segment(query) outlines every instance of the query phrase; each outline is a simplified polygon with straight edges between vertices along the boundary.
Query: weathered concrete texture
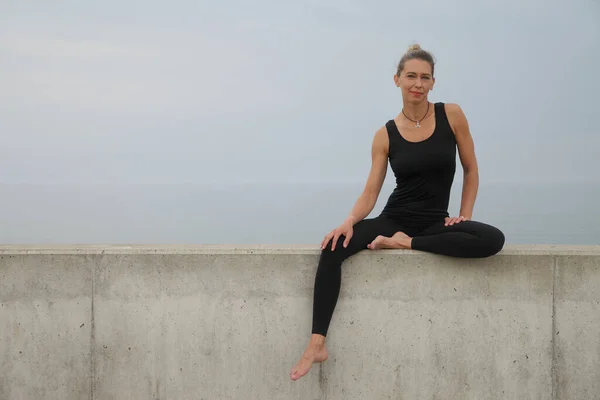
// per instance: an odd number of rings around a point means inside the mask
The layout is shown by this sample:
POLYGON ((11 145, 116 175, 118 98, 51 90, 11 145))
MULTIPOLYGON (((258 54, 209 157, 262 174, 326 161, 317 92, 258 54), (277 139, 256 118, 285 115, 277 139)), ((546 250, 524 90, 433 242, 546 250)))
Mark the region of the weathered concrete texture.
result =
POLYGON ((499 256, 486 260, 459 260, 423 255, 397 258, 392 255, 376 257, 367 254, 356 257, 346 267, 341 301, 336 311, 336 321, 329 336, 331 352, 337 354, 337 361, 323 366, 328 380, 328 398, 334 398, 345 387, 345 399, 385 398, 406 399, 551 399, 552 331, 552 290, 553 258, 549 256, 499 256))
POLYGON ((310 336, 313 285, 318 255, 316 248, 183 246, 177 247, 106 246, 26 248, 0 246, 0 399, 269 399, 455 399, 459 400, 530 399, 593 399, 600 391, 600 246, 570 247, 551 246, 509 247, 495 257, 482 260, 455 259, 410 251, 365 251, 348 260, 343 267, 342 289, 327 340, 330 358, 299 381, 291 382, 288 372, 298 360, 310 336))
POLYGON ((292 360, 300 354, 309 324, 311 302, 308 295, 312 285, 311 272, 314 268, 316 256, 279 255, 168 255, 105 256, 96 274, 95 312, 96 316, 96 351, 97 359, 95 387, 96 398, 159 399, 322 399, 319 383, 311 379, 293 384, 286 375, 292 360))
POLYGON ((86 255, 42 255, 0 254, 0 399, 7 400, 52 399, 76 400, 91 398, 91 328, 92 270, 95 257, 86 255))
POLYGON ((600 399, 600 257, 588 256, 559 256, 556 260, 555 299, 555 320, 554 333, 556 343, 555 350, 555 391, 557 400, 586 399, 600 399))

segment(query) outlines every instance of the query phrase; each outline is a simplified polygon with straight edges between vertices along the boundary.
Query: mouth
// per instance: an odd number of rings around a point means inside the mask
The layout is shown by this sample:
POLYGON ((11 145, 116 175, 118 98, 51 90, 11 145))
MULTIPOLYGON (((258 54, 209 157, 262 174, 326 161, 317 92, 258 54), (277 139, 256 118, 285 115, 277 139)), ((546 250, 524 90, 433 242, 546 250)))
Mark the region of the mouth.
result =
POLYGON ((414 96, 421 96, 422 94, 422 93, 410 91, 409 93, 413 95, 414 96))

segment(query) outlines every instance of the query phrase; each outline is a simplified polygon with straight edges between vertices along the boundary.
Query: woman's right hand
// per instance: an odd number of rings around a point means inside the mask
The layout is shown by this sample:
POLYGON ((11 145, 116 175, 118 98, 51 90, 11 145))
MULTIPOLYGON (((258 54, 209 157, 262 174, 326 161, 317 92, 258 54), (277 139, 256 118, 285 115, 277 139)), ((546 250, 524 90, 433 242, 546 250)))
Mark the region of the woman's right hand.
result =
POLYGON ((353 234, 354 217, 348 217, 342 224, 332 231, 325 236, 321 244, 321 250, 325 249, 325 248, 332 238, 332 245, 331 250, 334 251, 339 238, 343 235, 345 239, 343 243, 344 248, 347 247, 353 234))

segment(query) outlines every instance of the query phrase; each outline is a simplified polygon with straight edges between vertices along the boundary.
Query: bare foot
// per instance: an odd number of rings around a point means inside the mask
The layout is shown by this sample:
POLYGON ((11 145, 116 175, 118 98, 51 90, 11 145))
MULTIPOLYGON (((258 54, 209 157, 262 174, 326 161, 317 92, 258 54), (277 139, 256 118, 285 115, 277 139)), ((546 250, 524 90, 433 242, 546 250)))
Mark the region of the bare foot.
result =
POLYGON ((387 237, 380 235, 376 238, 369 244, 366 246, 370 249, 411 249, 412 238, 402 232, 397 232, 391 237, 387 237))
POLYGON ((295 381, 308 373, 311 368, 313 363, 319 363, 328 359, 328 353, 324 344, 324 336, 313 334, 309 343, 302 357, 295 367, 292 370, 290 374, 290 378, 295 381))

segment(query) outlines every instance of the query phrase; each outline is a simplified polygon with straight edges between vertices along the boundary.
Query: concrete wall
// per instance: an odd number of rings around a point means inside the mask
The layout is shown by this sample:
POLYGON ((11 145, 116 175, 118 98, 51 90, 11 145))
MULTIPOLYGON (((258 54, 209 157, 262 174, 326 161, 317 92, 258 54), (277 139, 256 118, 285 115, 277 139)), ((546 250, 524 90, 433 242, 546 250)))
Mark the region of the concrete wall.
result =
POLYGON ((580 247, 534 246, 510 246, 492 258, 481 260, 455 259, 410 251, 385 250, 361 252, 346 262, 343 269, 342 290, 328 337, 329 360, 295 383, 289 379, 289 372, 302 353, 310 334, 313 279, 319 252, 313 247, 226 248, 222 247, 16 247, 0 246, 0 400, 34 399, 207 399, 331 399, 438 399, 442 400, 535 399, 587 400, 600 398, 600 246, 580 247))

